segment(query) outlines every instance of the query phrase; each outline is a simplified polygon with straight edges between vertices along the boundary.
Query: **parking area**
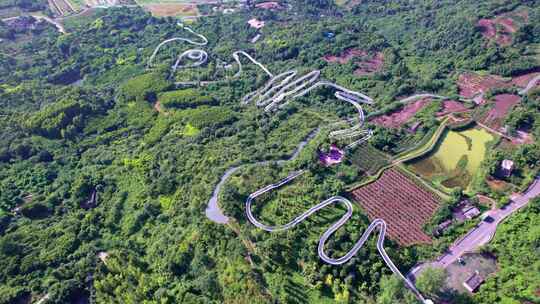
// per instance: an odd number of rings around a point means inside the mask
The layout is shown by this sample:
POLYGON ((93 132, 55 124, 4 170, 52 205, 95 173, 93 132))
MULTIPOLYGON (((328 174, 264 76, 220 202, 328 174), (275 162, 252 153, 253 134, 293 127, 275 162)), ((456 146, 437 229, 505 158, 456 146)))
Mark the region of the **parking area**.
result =
POLYGON ((497 271, 496 259, 490 255, 477 253, 469 253, 471 254, 466 254, 461 257, 461 261, 457 261, 451 264, 446 268, 448 275, 446 283, 448 288, 455 290, 461 293, 468 292, 463 285, 464 280, 465 281, 477 271, 481 277, 486 278, 497 271))

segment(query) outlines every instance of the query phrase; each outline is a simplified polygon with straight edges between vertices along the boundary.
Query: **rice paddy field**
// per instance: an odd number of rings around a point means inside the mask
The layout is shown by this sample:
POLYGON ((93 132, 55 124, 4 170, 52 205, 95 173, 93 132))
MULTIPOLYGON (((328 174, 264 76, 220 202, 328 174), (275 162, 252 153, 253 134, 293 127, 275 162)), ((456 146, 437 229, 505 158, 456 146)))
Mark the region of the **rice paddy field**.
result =
POLYGON ((456 187, 460 187, 466 191, 469 187, 475 174, 480 167, 486 153, 486 145, 495 138, 492 135, 483 129, 477 129, 476 128, 463 131, 448 131, 442 137, 436 148, 433 152, 421 158, 412 161, 408 163, 409 168, 416 173, 439 187, 448 189, 456 187))

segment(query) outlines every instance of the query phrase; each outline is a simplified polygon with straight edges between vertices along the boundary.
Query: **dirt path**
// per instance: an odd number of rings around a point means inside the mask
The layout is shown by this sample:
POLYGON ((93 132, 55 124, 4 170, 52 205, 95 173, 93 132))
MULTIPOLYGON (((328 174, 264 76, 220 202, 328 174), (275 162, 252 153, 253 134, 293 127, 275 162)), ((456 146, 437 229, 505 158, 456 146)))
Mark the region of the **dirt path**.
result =
POLYGON ((478 121, 476 121, 477 125, 485 129, 490 132, 498 135, 511 141, 514 141, 515 139, 498 131, 493 129, 482 123, 478 121))
POLYGON ((531 80, 530 80, 526 87, 518 92, 520 95, 524 95, 528 93, 528 91, 532 89, 540 83, 540 75, 538 75, 531 80))
POLYGON ((61 23, 46 16, 34 14, 30 14, 30 16, 31 16, 38 20, 43 20, 55 26, 58 30, 60 32, 63 34, 67 34, 67 32, 65 28, 61 23))
POLYGON ((24 15, 23 13, 23 15, 2 19, 2 22, 6 22, 17 19, 18 18, 26 16, 30 16, 32 17, 38 21, 45 21, 55 26, 58 30, 60 32, 63 34, 67 34, 67 32, 65 28, 61 23, 46 16, 38 14, 34 14, 24 15))

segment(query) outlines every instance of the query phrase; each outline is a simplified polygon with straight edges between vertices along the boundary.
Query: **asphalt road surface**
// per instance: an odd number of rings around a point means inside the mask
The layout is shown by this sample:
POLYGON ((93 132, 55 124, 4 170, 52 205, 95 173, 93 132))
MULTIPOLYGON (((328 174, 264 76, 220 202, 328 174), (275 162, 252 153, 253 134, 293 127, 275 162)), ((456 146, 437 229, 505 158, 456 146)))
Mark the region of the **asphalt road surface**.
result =
POLYGON ((501 208, 488 211, 484 215, 492 219, 485 220, 470 231, 463 237, 458 240, 449 248, 447 252, 440 257, 435 261, 422 264, 412 269, 407 277, 415 277, 424 269, 429 266, 434 267, 444 268, 456 261, 460 257, 465 253, 473 251, 486 244, 492 239, 495 234, 498 225, 506 218, 515 212, 526 206, 532 199, 540 195, 540 176, 535 180, 523 194, 513 197, 509 203, 501 208))

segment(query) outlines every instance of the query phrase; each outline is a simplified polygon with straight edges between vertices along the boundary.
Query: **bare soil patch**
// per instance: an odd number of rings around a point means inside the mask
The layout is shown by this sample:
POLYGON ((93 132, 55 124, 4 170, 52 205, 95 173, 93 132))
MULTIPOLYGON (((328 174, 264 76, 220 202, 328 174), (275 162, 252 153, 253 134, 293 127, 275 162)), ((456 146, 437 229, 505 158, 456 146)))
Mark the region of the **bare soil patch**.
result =
POLYGON ((152 15, 157 17, 180 16, 198 16, 199 12, 195 4, 188 4, 166 3, 161 4, 152 4, 144 5, 145 9, 151 12, 152 15))
POLYGON ((490 177, 486 179, 486 182, 491 189, 496 192, 500 193, 504 193, 511 190, 512 188, 512 184, 508 183, 505 181, 501 180, 491 177, 490 177))
POLYGON ((532 134, 528 132, 521 130, 517 130, 516 132, 516 136, 513 137, 512 143, 516 145, 525 144, 533 144, 534 142, 534 138, 532 134))
POLYGON ((262 2, 255 5, 255 7, 263 9, 272 10, 279 10, 283 9, 283 7, 279 2, 273 1, 269 1, 267 2, 262 2))
POLYGON ((409 103, 403 106, 400 110, 387 114, 375 117, 370 122, 380 126, 383 126, 387 128, 398 128, 404 124, 412 118, 419 111, 431 101, 428 97, 423 99, 420 99, 414 102, 409 103))
POLYGON ((358 68, 355 70, 354 75, 359 76, 369 75, 370 74, 381 71, 384 64, 384 54, 380 52, 378 52, 365 60, 358 62, 357 61, 358 68))
POLYGON ((493 41, 502 46, 506 46, 511 44, 513 34, 524 24, 528 22, 528 15, 527 11, 517 11, 503 14, 491 19, 482 19, 478 20, 477 25, 480 31, 485 38, 493 41))
POLYGON ((465 112, 469 110, 461 102, 453 100, 444 100, 442 104, 442 109, 438 112, 435 114, 438 116, 444 116, 452 113, 456 113, 465 112))
POLYGON ((330 54, 323 56, 323 60, 330 63, 334 63, 345 64, 349 62, 352 59, 356 57, 361 57, 366 56, 368 55, 366 51, 361 50, 357 49, 348 49, 337 55, 332 55, 330 54))
POLYGON ((531 71, 515 77, 513 77, 511 83, 516 86, 523 88, 525 88, 531 80, 535 78, 536 76, 540 75, 540 67, 537 67, 531 71))
POLYGON ((478 28, 479 26, 480 31, 485 38, 490 39, 494 38, 496 36, 496 32, 495 25, 493 21, 489 19, 480 19, 477 23, 478 28))
POLYGON ((357 68, 354 72, 354 75, 358 76, 362 76, 371 74, 377 72, 381 70, 384 64, 384 54, 381 52, 376 52, 371 54, 364 50, 354 49, 348 49, 337 55, 328 54, 323 56, 323 60, 330 63, 334 63, 345 64, 356 58, 359 58, 353 62, 356 64, 357 68))
POLYGON ((480 75, 476 73, 468 72, 459 75, 457 83, 460 95, 466 98, 472 98, 480 94, 482 94, 493 88, 508 87, 512 86, 501 77, 496 75, 480 75))
POLYGON ((520 102, 520 96, 511 94, 501 94, 494 97, 494 102, 492 107, 485 117, 482 121, 484 124, 496 130, 502 127, 502 123, 504 119, 509 112, 512 108, 514 106, 520 102))
POLYGON ((477 195, 478 201, 481 205, 495 209, 496 207, 496 201, 486 196, 482 195, 477 195))

